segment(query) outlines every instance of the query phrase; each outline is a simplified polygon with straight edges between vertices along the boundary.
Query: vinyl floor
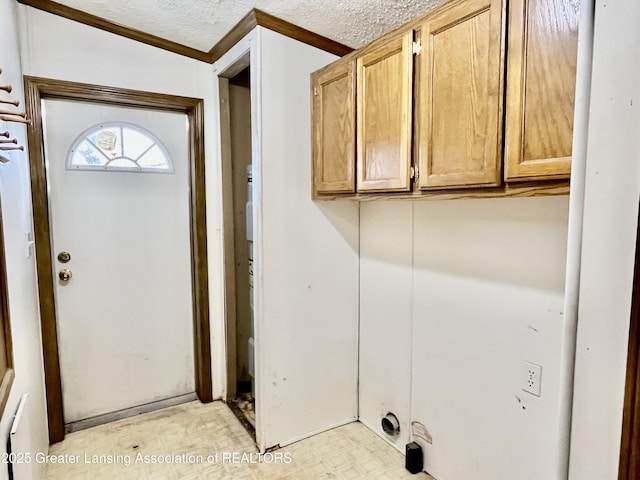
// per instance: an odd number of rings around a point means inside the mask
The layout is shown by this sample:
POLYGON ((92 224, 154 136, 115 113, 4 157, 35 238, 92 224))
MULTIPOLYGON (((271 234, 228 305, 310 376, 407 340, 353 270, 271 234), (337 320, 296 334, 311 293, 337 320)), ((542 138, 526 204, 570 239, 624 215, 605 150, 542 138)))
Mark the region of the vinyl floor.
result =
POLYGON ((69 434, 64 441, 50 447, 45 478, 49 480, 87 479, 176 480, 329 480, 433 480, 430 476, 423 474, 411 475, 404 467, 404 457, 362 424, 355 422, 317 435, 260 456, 252 439, 223 401, 206 404, 191 402, 69 434))

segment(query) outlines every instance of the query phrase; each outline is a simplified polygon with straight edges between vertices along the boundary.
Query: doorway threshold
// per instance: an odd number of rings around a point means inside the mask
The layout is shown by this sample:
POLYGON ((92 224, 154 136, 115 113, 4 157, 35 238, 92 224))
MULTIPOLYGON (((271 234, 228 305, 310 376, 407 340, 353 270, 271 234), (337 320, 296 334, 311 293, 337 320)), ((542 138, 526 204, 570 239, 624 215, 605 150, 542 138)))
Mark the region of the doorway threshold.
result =
POLYGON ((256 442, 255 423, 255 401, 251 394, 245 393, 232 398, 228 399, 227 404, 230 409, 240 422, 245 429, 253 439, 256 442))
POLYGON ((65 433, 71 433, 89 428, 142 414, 196 400, 198 400, 196 392, 157 401, 97 416, 65 424, 65 433))

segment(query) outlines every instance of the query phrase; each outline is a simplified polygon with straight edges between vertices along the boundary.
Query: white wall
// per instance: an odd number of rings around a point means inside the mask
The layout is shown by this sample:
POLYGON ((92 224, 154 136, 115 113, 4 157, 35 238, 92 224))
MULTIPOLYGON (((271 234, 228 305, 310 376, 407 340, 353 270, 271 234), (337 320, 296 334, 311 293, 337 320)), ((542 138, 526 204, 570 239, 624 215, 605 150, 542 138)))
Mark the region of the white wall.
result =
POLYGON ((589 136, 587 148, 586 176, 578 331, 570 463, 570 480, 596 480, 617 478, 620 445, 634 260, 640 189, 640 75, 640 31, 636 28, 640 21, 640 2, 596 2, 589 136))
POLYGON ((221 397, 225 388, 224 326, 223 322, 224 284, 222 253, 222 223, 220 183, 220 164, 212 156, 212 134, 217 128, 218 114, 213 102, 213 79, 210 65, 134 41, 25 6, 19 6, 21 17, 23 71, 25 75, 43 77, 200 98, 205 99, 205 149, 207 165, 207 211, 211 329, 213 398, 221 397))
POLYGON ((380 415, 394 409, 401 421, 400 448, 409 440, 409 421, 421 421, 433 436, 433 445, 422 444, 425 451, 425 468, 437 478, 445 480, 468 480, 482 478, 520 480, 557 479, 560 407, 559 394, 567 230, 568 197, 501 199, 416 202, 368 202, 361 206, 361 302, 360 419, 380 433, 380 415), (542 396, 538 398, 520 390, 522 363, 526 360, 543 366, 542 396))
POLYGON ((413 301, 412 281, 413 277, 413 209, 411 201, 383 201, 379 202, 362 202, 360 209, 360 323, 359 420, 391 443, 401 452, 409 441, 412 349, 412 325, 413 301), (389 412, 394 413, 400 422, 400 436, 390 438, 381 429, 381 419, 389 412))
POLYGON ((219 75, 248 53, 251 61, 251 89, 253 164, 254 252, 254 302, 256 353, 256 431, 258 445, 264 449, 278 444, 282 445, 357 419, 358 335, 358 204, 354 202, 311 202, 310 73, 335 60, 335 56, 258 26, 238 43, 213 66, 219 75))
MULTIPOLYGON (((47 451, 48 443, 40 329, 38 310, 34 257, 27 258, 25 233, 32 232, 32 223, 28 161, 28 152, 9 153, 11 161, 6 164, 0 164, 0 192, 2 204, 8 280, 9 302, 14 356, 15 378, 9 399, 0 423, 0 447, 4 453, 9 429, 21 397, 24 393, 29 393, 28 407, 29 421, 23 425, 31 430, 27 436, 28 449, 33 454, 47 451)), ((14 89, 9 98, 21 100, 21 109, 24 99, 18 41, 16 3, 12 0, 0 0, 0 66, 4 72, 0 75, 0 83, 13 85, 14 89)), ((26 129, 22 125, 0 121, 0 132, 8 130, 22 145, 26 145, 26 129)), ((39 478, 43 473, 43 465, 31 465, 33 478, 39 478)), ((0 479, 9 478, 5 463, 0 468, 0 479)), ((3 92, 3 99, 8 96, 3 92)))
POLYGON ((258 160, 254 166, 257 204, 255 265, 259 388, 257 402, 258 421, 262 431, 262 446, 281 445, 357 418, 358 312, 358 204, 353 202, 311 202, 310 73, 335 60, 335 56, 258 26, 260 56, 258 70, 259 126, 261 138, 258 160))

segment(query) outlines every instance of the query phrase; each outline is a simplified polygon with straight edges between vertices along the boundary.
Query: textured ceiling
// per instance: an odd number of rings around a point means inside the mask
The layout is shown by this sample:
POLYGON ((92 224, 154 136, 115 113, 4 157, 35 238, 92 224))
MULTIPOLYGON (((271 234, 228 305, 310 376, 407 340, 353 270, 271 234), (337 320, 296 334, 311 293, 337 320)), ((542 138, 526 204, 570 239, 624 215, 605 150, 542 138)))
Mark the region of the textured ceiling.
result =
POLYGON ((359 47, 442 3, 446 0, 230 0, 57 0, 57 2, 131 28, 139 30, 207 52, 215 44, 243 17, 253 8, 257 8, 282 19, 319 34, 355 48, 359 47))

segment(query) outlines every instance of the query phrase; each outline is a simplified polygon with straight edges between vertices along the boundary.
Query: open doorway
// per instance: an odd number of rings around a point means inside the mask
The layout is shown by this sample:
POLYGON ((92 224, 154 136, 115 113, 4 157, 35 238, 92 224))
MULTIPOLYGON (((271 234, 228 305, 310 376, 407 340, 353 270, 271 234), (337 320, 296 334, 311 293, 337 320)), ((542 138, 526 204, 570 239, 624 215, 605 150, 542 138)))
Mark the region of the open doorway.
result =
POLYGON ((253 297, 253 277, 252 270, 253 254, 252 169, 251 95, 250 70, 247 57, 219 78, 222 143, 222 155, 224 210, 224 222, 226 287, 227 403, 249 432, 255 437, 255 391, 253 297))

